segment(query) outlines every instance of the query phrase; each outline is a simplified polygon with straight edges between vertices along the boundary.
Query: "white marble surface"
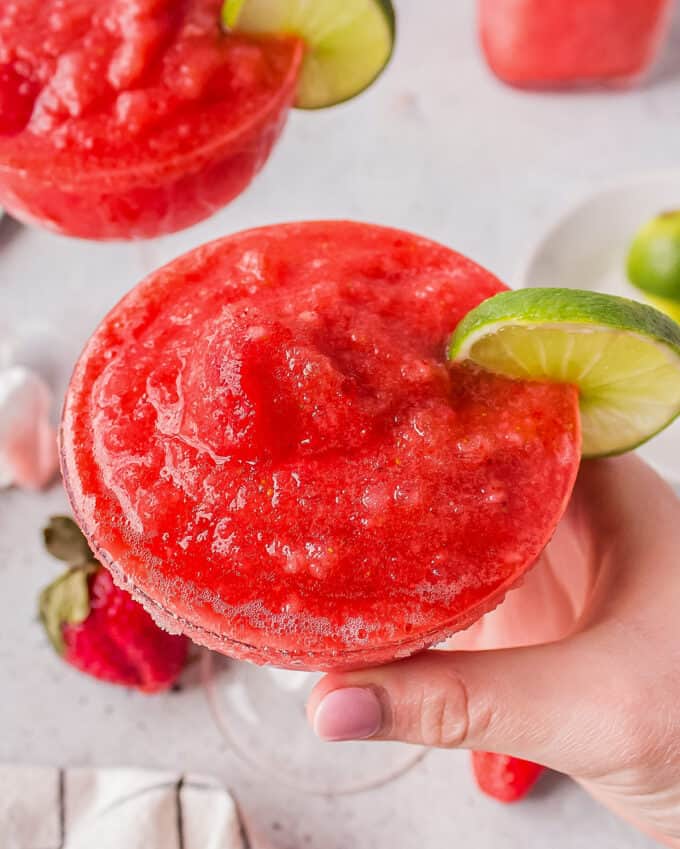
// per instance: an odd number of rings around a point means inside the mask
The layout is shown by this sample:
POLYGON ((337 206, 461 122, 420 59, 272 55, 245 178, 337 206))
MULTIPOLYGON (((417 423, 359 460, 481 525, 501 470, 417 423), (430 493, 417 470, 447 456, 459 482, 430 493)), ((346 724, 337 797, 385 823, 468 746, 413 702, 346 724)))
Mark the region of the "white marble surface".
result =
MULTIPOLYGON (((17 227, 7 220, 0 227, 0 327, 32 324, 43 337, 49 378, 62 387, 70 362, 104 311, 150 268, 211 237, 255 224, 300 218, 350 217, 406 227, 446 242, 482 262, 511 282, 536 233, 568 203, 597 185, 638 172, 677 165, 680 152, 680 14, 676 14, 673 39, 651 81, 639 92, 552 96, 519 93, 502 87, 487 73, 475 44, 473 0, 400 0, 400 38, 393 65, 378 85, 361 99, 325 113, 295 113, 267 169, 248 192, 215 218, 179 235, 140 245, 85 244, 17 227)), ((251 824, 277 849, 348 849, 468 847, 630 849, 652 845, 595 805, 571 782, 550 778, 527 804, 506 808, 483 799, 473 788, 465 754, 435 752, 399 781, 362 795, 339 798, 303 798, 240 767, 216 733, 200 686, 188 686, 180 693, 151 698, 100 685, 66 668, 49 652, 34 613, 37 589, 55 573, 55 564, 41 551, 38 530, 46 515, 65 508, 64 494, 56 487, 43 496, 0 492, 0 688, 0 760, 88 765, 133 764, 214 773, 235 787, 251 824)))

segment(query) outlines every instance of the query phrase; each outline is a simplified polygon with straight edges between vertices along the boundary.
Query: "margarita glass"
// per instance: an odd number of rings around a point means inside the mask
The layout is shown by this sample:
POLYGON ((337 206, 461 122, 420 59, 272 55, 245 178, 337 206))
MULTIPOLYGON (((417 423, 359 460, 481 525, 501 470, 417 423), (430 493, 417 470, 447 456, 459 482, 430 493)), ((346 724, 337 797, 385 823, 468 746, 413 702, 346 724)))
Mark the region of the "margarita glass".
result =
MULTIPOLYGON (((505 287, 491 274, 450 249, 402 231, 349 222, 318 222, 254 229, 198 248, 149 276, 111 311, 88 342, 74 373, 65 406, 61 435, 62 467, 74 513, 98 557, 161 624, 229 657, 296 670, 355 668, 405 657, 465 627, 496 606, 537 559, 566 507, 580 459, 578 391, 570 385, 510 379, 446 360, 446 339, 466 313, 505 287)), ((251 760, 279 758, 272 772, 283 773, 286 761, 308 750, 301 694, 284 710, 272 674, 234 663, 210 688, 212 702, 233 744, 251 760)), ((326 793, 328 786, 308 763, 341 769, 342 757, 326 748, 295 771, 326 793)), ((393 775, 418 755, 400 748, 370 774, 393 775)), ((364 787, 369 778, 343 773, 343 786, 364 787)), ((345 765, 360 770, 372 755, 345 765)))

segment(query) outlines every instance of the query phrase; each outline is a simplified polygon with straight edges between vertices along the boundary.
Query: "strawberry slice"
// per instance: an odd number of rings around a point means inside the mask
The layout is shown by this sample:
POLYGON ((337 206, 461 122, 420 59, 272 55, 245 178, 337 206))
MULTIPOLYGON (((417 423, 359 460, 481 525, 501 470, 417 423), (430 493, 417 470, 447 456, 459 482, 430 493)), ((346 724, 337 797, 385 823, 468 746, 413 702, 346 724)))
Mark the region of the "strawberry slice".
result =
POLYGON ((543 772, 545 768, 532 762, 505 755, 486 752, 472 752, 472 764, 477 783, 482 792, 493 798, 505 803, 515 802, 525 797, 530 791, 543 772))
POLYGON ((185 663, 188 647, 188 638, 166 633, 159 628, 148 613, 123 590, 115 586, 110 573, 95 561, 85 539, 75 523, 67 517, 53 517, 44 532, 46 548, 56 557, 69 563, 70 568, 43 591, 40 598, 40 616, 53 647, 67 663, 98 679, 152 693, 167 689, 175 682, 185 663))

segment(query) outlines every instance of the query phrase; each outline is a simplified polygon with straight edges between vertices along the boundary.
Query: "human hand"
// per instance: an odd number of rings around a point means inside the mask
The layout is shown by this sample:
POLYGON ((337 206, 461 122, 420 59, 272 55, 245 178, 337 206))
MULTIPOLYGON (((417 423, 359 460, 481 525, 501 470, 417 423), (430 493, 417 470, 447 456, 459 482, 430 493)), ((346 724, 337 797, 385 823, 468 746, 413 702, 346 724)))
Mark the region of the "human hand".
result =
POLYGON ((397 740, 439 747, 475 749, 503 753, 537 762, 572 776, 603 804, 668 846, 680 848, 680 502, 672 490, 641 460, 632 456, 584 462, 568 512, 536 567, 498 609, 449 643, 456 651, 431 651, 383 667, 328 675, 316 685, 307 709, 317 735, 330 740, 364 739, 397 740))

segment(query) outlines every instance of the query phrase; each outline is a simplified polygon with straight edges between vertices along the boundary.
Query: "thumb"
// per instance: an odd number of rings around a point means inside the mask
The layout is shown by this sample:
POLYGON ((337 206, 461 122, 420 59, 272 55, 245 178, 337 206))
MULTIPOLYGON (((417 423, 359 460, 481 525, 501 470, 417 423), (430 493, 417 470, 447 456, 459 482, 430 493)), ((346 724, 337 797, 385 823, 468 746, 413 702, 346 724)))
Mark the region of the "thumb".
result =
MULTIPOLYGON (((503 753, 530 760, 573 775, 598 769, 597 746, 604 747, 602 765, 615 742, 621 703, 612 688, 611 661, 607 668, 606 654, 597 650, 582 634, 561 642, 499 651, 467 652, 428 651, 409 659, 378 668, 328 675, 315 686, 308 703, 308 715, 318 737, 331 741, 355 739, 397 740, 429 746, 473 749, 503 753)), ((620 736, 626 736, 626 722, 622 716, 620 736)))

